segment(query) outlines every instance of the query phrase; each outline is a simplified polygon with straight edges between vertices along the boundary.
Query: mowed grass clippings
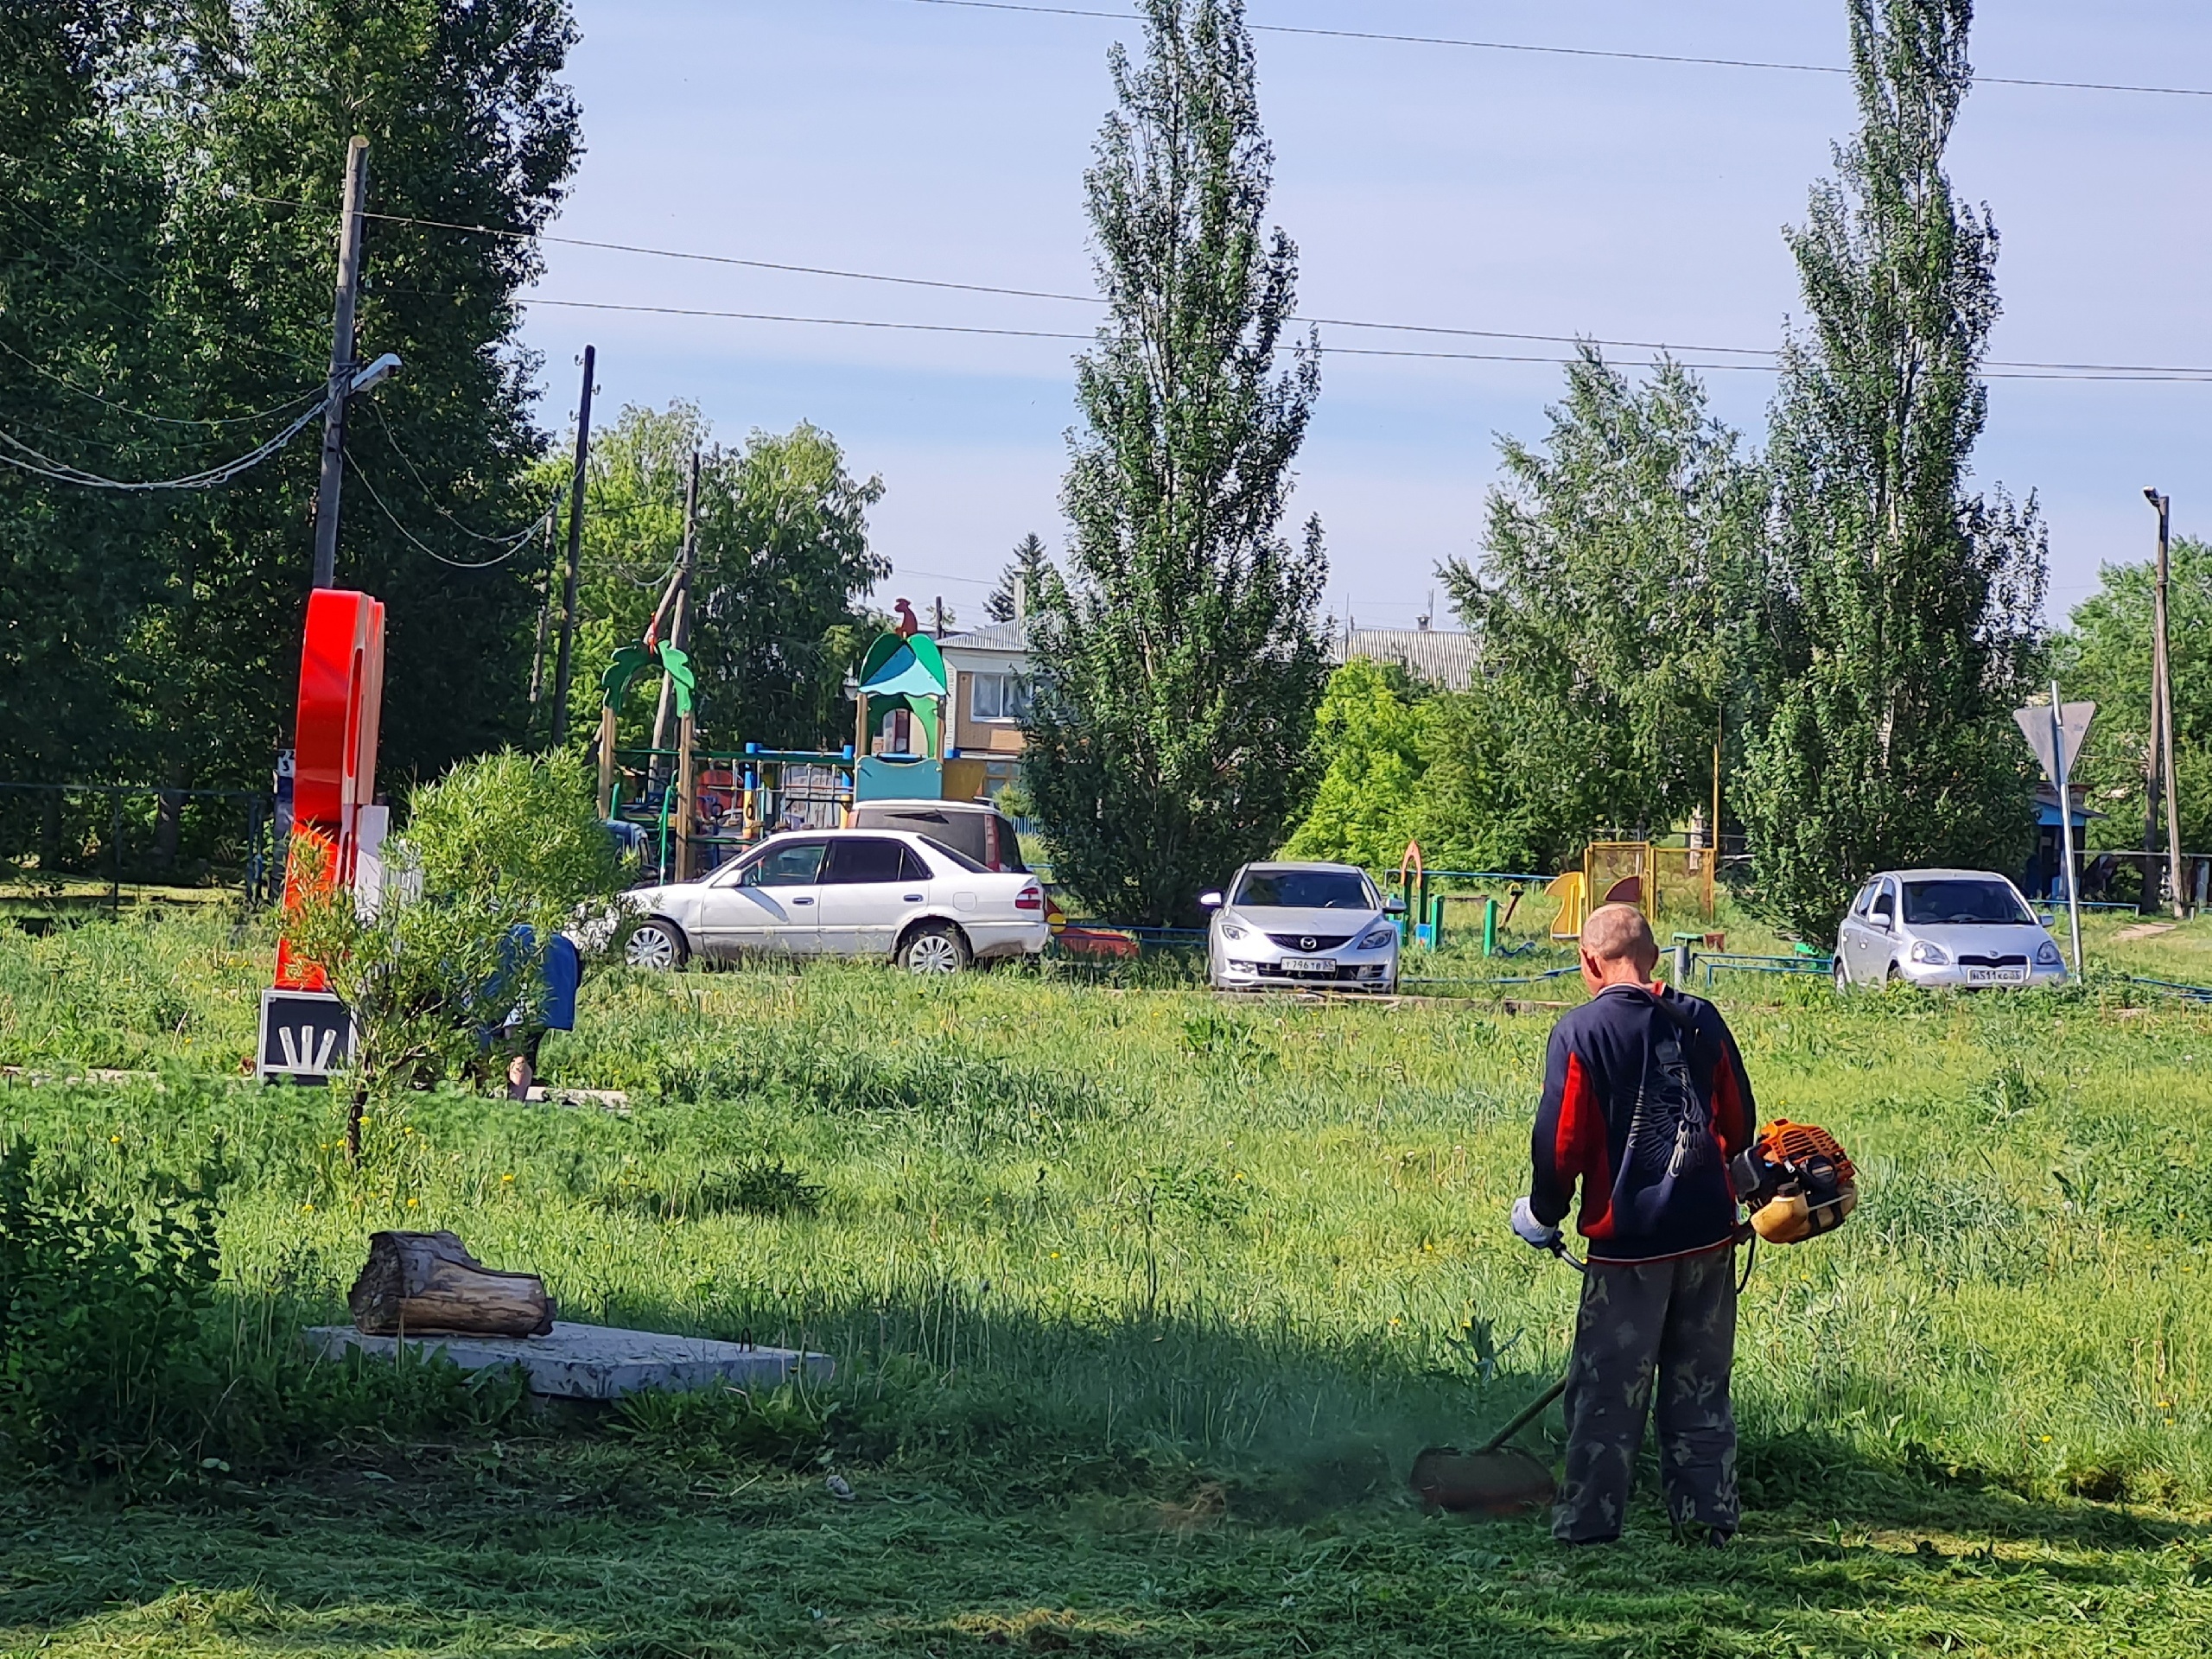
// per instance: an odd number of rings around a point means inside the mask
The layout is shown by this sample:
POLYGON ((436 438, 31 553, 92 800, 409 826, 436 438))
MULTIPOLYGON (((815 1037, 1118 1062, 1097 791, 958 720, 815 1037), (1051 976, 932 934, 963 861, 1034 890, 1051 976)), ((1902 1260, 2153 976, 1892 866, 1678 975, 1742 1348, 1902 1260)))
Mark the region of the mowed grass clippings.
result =
POLYGON ((1681 1550, 1647 1508, 1620 1551, 1559 1552, 1537 1524, 1425 1518, 1401 1496, 1404 1467, 1423 1443, 1476 1440, 1555 1373, 1571 1328, 1574 1281, 1506 1234, 1548 1019, 1468 1003, 1320 1007, 995 974, 931 984, 863 967, 589 980, 580 1031, 545 1047, 558 1082, 629 1091, 627 1116, 429 1093, 370 1123, 368 1169, 344 1167, 330 1095, 238 1085, 267 941, 207 919, 0 939, 0 1061, 47 1075, 118 1064, 157 1074, 118 1083, 19 1083, 0 1094, 5 1128, 120 1179, 224 1149, 226 1278, 242 1366, 310 1318, 335 1318, 373 1228, 452 1226, 488 1264, 542 1271, 568 1316, 803 1345, 837 1356, 838 1380, 803 1395, 651 1400, 615 1414, 404 1439, 362 1424, 302 1465, 218 1471, 180 1496, 118 1510, 99 1493, 19 1491, 0 1512, 0 1642, 8 1649, 857 1652, 2205 1653, 2212 1602, 2206 1246, 2212 1243, 2212 1016, 2085 996, 1852 997, 1767 976, 1720 985, 1765 1110, 1827 1124, 1860 1161, 1865 1205, 1840 1235, 1763 1256, 1745 1299, 1739 1391, 1749 1517, 1733 1551, 1681 1550))

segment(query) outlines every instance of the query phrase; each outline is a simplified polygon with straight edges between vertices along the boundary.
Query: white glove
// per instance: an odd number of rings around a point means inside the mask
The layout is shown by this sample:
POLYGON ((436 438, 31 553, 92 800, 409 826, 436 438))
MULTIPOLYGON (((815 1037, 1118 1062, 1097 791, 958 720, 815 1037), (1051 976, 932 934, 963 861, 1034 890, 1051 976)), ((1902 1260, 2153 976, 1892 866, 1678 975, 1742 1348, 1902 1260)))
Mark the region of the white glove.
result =
POLYGON ((1524 1196, 1517 1199, 1511 1211, 1510 1224, 1516 1235, 1533 1248, 1550 1250, 1561 1243, 1561 1235, 1559 1227, 1541 1223, 1534 1215, 1529 1198, 1524 1196))

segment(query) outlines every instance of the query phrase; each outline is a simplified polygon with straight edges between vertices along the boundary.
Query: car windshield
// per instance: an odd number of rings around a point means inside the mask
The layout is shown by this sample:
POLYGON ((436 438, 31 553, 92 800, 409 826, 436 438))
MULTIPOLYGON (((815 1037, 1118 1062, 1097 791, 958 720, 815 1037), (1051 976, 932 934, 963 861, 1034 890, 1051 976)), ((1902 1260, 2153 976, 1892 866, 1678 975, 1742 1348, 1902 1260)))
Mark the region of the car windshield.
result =
POLYGON ((932 836, 921 836, 922 841, 934 852, 951 861, 963 870, 977 874, 990 873, 985 865, 963 852, 932 836))
POLYGON ((1909 925, 2024 925, 2034 919, 2011 887, 2003 882, 1984 880, 1954 879, 1908 881, 1904 884, 1904 920, 1909 925))
POLYGON ((1252 870, 1246 874, 1233 902, 1243 907, 1332 910, 1368 910, 1375 907, 1366 879, 1353 870, 1252 870))

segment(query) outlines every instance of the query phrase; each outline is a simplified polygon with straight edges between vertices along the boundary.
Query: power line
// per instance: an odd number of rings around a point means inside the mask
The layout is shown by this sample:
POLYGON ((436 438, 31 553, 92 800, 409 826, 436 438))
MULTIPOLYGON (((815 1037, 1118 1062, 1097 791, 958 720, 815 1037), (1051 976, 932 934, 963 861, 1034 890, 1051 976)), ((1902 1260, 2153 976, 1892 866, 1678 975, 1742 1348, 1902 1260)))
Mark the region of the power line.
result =
MULTIPOLYGON (((473 530, 433 499, 435 493, 420 469, 398 442, 396 435, 378 404, 372 401, 368 404, 378 424, 385 442, 415 480, 423 493, 425 504, 467 537, 486 543, 502 546, 516 538, 512 536, 487 535, 473 530)), ((567 494, 573 478, 573 465, 557 487, 554 503, 567 494)), ((542 515, 523 535, 533 532, 544 520, 542 515)))
POLYGON ((1 452, 0 461, 22 470, 55 481, 127 493, 207 489, 224 484, 273 455, 322 412, 324 400, 319 400, 278 433, 242 456, 194 474, 163 480, 118 480, 92 473, 46 455, 2 431, 0 443, 32 459, 27 461, 1 452))
POLYGON ((0 350, 26 365, 32 372, 93 402, 131 417, 153 423, 200 427, 217 427, 258 423, 293 410, 308 398, 322 396, 327 389, 321 384, 307 389, 278 404, 251 414, 226 417, 178 417, 151 414, 106 397, 36 362, 27 354, 0 340, 0 350))
MULTIPOLYGON (((903 286, 1099 306, 1106 303, 1096 296, 760 260, 696 251, 524 232, 391 214, 365 215, 386 222, 516 239, 530 239, 671 259, 903 286)), ((1588 344, 1605 348, 1767 358, 1779 357, 1778 349, 1382 321, 1300 314, 1287 321, 1319 327, 1563 345, 1588 344)), ((1047 331, 912 323, 527 298, 522 303, 767 321, 1065 340, 1088 340, 1092 336, 1047 331)), ((2106 378, 2153 381, 2212 378, 2212 367, 1988 359, 1982 366, 1993 378, 2106 378), (2063 372, 1999 375, 1998 371, 2063 372)), ((1554 364, 1572 360, 1551 356, 1405 352, 1337 346, 1327 348, 1334 354, 1554 364)), ((1684 363, 1682 366, 1707 370, 1772 369, 1773 364, 1684 363)), ((271 205, 306 207, 308 204, 254 196, 271 205)))
POLYGON ((416 548, 438 562, 457 569, 470 570, 488 569, 504 563, 522 549, 552 518, 559 505, 558 497, 531 524, 502 541, 507 543, 506 550, 490 558, 474 562, 455 560, 423 543, 393 512, 357 460, 347 451, 343 457, 381 512, 399 533, 416 548))
MULTIPOLYGON (((1248 23, 1257 33, 1645 63, 1846 76, 1852 71, 1833 65, 1642 52, 1281 24, 1248 23)), ((2212 89, 2137 84, 2107 83, 1978 74, 1973 77, 1974 84, 2161 96, 2212 97, 2212 89)), ((1122 22, 1139 22, 1130 12, 1018 3, 1014 0, 913 0, 914 3, 1020 14, 1104 19, 1122 22)))
MULTIPOLYGON (((1065 332, 749 312, 528 296, 521 304, 645 315, 797 324, 868 329, 1093 343, 1096 335, 1065 332)), ((1990 363, 1980 371, 1985 378, 2124 384, 2144 383, 2202 384, 2212 381, 2212 368, 2185 367, 2127 369, 2120 366, 2080 365, 2073 370, 1990 363)), ((1442 352, 1324 345, 1324 355, 1431 360, 1565 365, 1579 360, 1571 357, 1524 353, 1442 352)), ((1780 362, 1720 362, 1669 359, 1677 367, 1702 372, 1781 372, 1780 362)), ((1620 368, 1655 368, 1656 361, 1610 365, 1620 368)))

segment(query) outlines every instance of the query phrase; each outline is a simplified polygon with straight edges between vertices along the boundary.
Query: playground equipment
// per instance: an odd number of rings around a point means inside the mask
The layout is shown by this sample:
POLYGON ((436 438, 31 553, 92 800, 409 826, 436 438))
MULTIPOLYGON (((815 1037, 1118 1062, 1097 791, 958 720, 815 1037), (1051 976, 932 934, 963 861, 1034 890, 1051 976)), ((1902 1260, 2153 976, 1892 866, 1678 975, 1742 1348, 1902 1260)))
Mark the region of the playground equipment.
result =
POLYGON ((1497 872, 1427 870, 1418 841, 1409 842, 1392 883, 1405 904, 1409 946, 1432 950, 1441 948, 1446 935, 1447 906, 1453 904, 1480 906, 1482 950, 1484 957, 1497 955, 1499 929, 1509 923, 1524 893, 1544 882, 1542 876, 1497 872), (1478 882, 1506 889, 1509 894, 1503 907, 1495 892, 1452 893, 1432 889, 1431 883, 1447 880, 1478 882))
POLYGON ((1624 903, 1636 906, 1656 928, 1662 910, 1694 907, 1707 918, 1713 915, 1717 854, 1714 849, 1694 845, 1669 846, 1646 841, 1599 841, 1586 846, 1581 868, 1555 876, 1544 891, 1560 903, 1552 930, 1554 939, 1577 938, 1590 912, 1601 905, 1624 903))
POLYGON ((715 867, 735 851, 779 830, 846 827, 860 802, 887 800, 969 800, 982 798, 985 786, 985 761, 961 757, 949 746, 950 677, 935 640, 924 634, 887 632, 871 643, 849 687, 855 703, 855 742, 837 751, 779 750, 749 742, 736 749, 705 750, 696 746, 694 717, 696 680, 687 654, 649 632, 641 643, 620 648, 601 679, 602 702, 598 742, 598 798, 603 817, 637 824, 645 831, 658 880, 688 880, 715 867), (678 715, 677 747, 617 747, 617 724, 632 683, 656 666, 669 678, 678 715))

